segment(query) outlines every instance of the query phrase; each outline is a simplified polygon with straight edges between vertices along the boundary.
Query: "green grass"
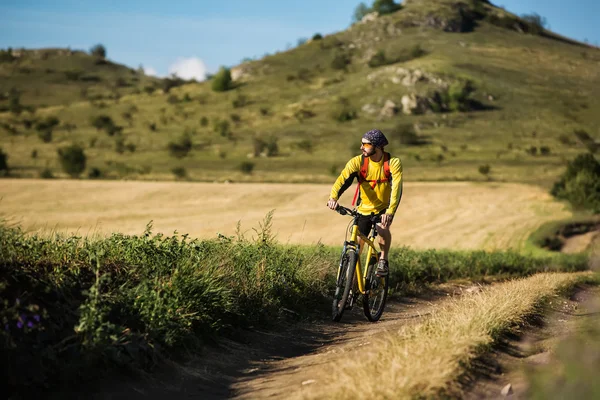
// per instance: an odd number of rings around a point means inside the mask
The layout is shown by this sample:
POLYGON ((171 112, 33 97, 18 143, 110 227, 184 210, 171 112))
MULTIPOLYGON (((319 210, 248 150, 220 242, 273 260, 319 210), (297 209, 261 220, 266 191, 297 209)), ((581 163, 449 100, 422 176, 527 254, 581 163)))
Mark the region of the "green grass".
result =
MULTIPOLYGON (((186 168, 188 179, 197 181, 331 182, 331 166, 339 168, 358 151, 357 141, 365 131, 377 126, 392 137, 389 150, 402 158, 407 180, 488 180, 478 172, 479 165, 490 164, 490 179, 540 184, 548 187, 564 169, 567 161, 587 148, 572 133, 577 129, 584 129, 593 137, 597 137, 600 117, 594 110, 600 107, 600 78, 596 72, 600 54, 598 49, 554 39, 504 29, 481 20, 472 32, 456 33, 406 26, 406 21, 416 21, 434 10, 445 19, 452 10, 446 1, 409 3, 403 10, 368 24, 357 24, 347 30, 241 65, 249 74, 234 90, 218 93, 211 91, 211 82, 193 83, 150 95, 144 92, 142 80, 130 88, 115 89, 120 95, 119 100, 105 99, 91 103, 68 91, 52 91, 63 96, 47 103, 55 106, 16 116, 8 113, 0 114, 0 122, 17 128, 16 134, 0 128, 0 137, 13 176, 35 177, 47 167, 57 176, 66 176, 60 170, 56 149, 76 141, 85 147, 89 169, 98 168, 106 178, 151 179, 176 179, 171 172, 174 167, 186 168), (403 95, 413 92, 424 96, 436 87, 432 82, 419 82, 412 88, 391 81, 397 67, 420 69, 449 83, 469 79, 478 88, 472 97, 492 109, 484 111, 399 116, 381 120, 378 111, 387 99, 399 104, 403 95), (135 151, 115 152, 115 139, 91 127, 91 117, 108 114, 123 130, 124 141, 135 145, 135 151), (240 171, 239 164, 253 155, 253 137, 277 137, 280 155, 253 159, 255 167, 251 175, 240 171), (420 134, 429 138, 429 144, 422 146, 401 146, 392 133, 397 123, 421 125, 420 134), (32 128, 25 128, 24 120, 40 118, 55 114, 61 121, 50 143, 43 143, 32 128), (401 59, 417 45, 427 51, 424 56, 372 69, 367 64, 374 51, 384 51, 388 59, 401 59), (188 156, 180 160, 168 155, 168 144, 186 132, 191 135, 193 147, 188 156), (358 118, 347 122, 340 122, 331 117, 341 98, 347 99, 349 108, 358 112, 358 118), (336 52, 345 52, 352 60, 346 71, 333 69, 330 64, 336 52), (229 120, 231 133, 223 137, 213 129, 217 121, 229 120), (374 105, 377 112, 371 115, 361 110, 366 103, 374 105), (246 96, 246 105, 235 107, 233 103, 241 95, 246 96), (311 152, 298 147, 300 141, 311 142, 311 152), (562 134, 573 140, 571 144, 564 144, 558 139, 562 134), (132 114, 131 123, 122 116, 134 106, 132 114), (550 149, 549 155, 539 155, 542 145, 550 149), (538 155, 527 153, 532 146, 538 148, 538 155), (77 126, 71 131, 64 129, 65 123, 77 126), (33 149, 38 150, 38 158, 30 158, 33 149), (208 118, 208 126, 202 126, 201 118, 208 118), (232 121, 232 114, 237 114, 239 122, 232 121), (155 132, 148 127, 155 123, 155 132)), ((20 83, 17 63, 5 76, 20 83)), ((29 77, 33 90, 40 78, 29 77)))
MULTIPOLYGON (((329 313, 329 295, 332 290, 340 248, 320 246, 284 246, 273 242, 270 214, 256 230, 256 239, 220 236, 213 240, 190 240, 185 236, 152 235, 150 226, 141 236, 114 235, 105 239, 60 236, 44 237, 26 235, 18 227, 0 226, 0 280, 2 331, 2 350, 10 364, 2 378, 2 383, 12 391, 35 392, 46 386, 59 387, 76 379, 82 382, 116 370, 129 371, 150 370, 165 357, 180 357, 241 328, 252 326, 272 327, 289 317, 323 316, 329 313)), ((454 279, 499 279, 529 275, 542 271, 579 271, 587 268, 587 256, 571 256, 532 258, 509 252, 465 252, 433 251, 419 252, 404 248, 390 254, 392 287, 398 294, 454 279)))

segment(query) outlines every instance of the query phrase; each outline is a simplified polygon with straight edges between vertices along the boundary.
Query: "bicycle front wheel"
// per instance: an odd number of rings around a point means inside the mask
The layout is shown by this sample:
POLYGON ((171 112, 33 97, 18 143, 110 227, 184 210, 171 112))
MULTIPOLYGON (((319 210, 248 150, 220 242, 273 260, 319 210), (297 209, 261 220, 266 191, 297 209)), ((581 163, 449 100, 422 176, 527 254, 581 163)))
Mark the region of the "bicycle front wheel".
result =
POLYGON ((341 318, 348 302, 349 294, 352 287, 356 265, 357 257, 355 250, 349 250, 343 255, 335 292, 332 307, 332 317, 333 321, 340 321, 341 318))
POLYGON ((376 264, 377 260, 375 258, 375 262, 370 263, 368 269, 368 273, 366 281, 366 292, 363 297, 363 307, 365 315, 369 321, 374 322, 378 321, 383 313, 388 293, 389 279, 389 275, 384 277, 377 277, 376 272, 377 267, 376 264))

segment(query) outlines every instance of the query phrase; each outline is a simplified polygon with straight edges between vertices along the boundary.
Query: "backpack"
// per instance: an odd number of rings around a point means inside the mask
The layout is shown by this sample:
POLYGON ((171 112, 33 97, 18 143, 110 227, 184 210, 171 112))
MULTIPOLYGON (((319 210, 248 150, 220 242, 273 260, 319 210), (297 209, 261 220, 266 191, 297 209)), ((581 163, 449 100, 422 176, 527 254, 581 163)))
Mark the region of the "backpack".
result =
POLYGON ((377 184, 391 180, 391 174, 389 166, 389 161, 391 157, 389 153, 384 152, 384 174, 385 178, 378 180, 367 180, 366 176, 368 172, 368 167, 370 158, 368 157, 362 156, 362 164, 361 168, 357 177, 358 182, 352 205, 355 206, 359 193, 361 183, 365 181, 370 182, 371 189, 374 189, 377 184))

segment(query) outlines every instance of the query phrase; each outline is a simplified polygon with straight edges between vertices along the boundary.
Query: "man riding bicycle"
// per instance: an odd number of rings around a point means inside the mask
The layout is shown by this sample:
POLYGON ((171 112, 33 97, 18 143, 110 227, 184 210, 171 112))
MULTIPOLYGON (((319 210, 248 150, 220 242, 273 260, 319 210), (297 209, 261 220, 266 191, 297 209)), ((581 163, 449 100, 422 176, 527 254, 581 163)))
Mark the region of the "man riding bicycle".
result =
MULTIPOLYGON (((359 185, 354 201, 358 206, 357 211, 363 215, 359 218, 358 226, 361 233, 367 236, 372 228, 372 214, 381 216, 381 222, 377 223, 376 227, 379 237, 379 243, 381 251, 376 274, 381 277, 385 276, 389 273, 388 256, 391 243, 391 233, 389 229, 402 196, 402 165, 399 158, 390 156, 383 148, 389 143, 384 134, 379 130, 369 130, 362 138, 360 147, 363 154, 350 159, 333 185, 327 206, 334 211, 338 205, 338 200, 345 190, 350 187, 355 177, 358 179, 359 185)), ((361 239, 361 250, 363 244, 361 239)))

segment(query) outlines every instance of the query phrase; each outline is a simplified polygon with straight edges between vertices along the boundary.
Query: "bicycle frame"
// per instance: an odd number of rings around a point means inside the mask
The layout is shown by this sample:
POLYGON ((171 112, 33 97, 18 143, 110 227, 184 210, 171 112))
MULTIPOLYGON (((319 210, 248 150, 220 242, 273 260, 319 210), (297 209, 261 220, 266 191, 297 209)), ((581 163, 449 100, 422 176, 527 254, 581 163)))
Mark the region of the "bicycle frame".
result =
MULTIPOLYGON (((358 226, 355 219, 352 227, 352 231, 350 241, 345 241, 342 253, 343 255, 349 248, 355 250, 358 255, 356 265, 356 274, 359 292, 364 295, 366 292, 365 288, 366 279, 369 273, 368 268, 363 268, 363 264, 360 255, 361 251, 359 242, 357 240, 359 237, 368 247, 364 265, 368 267, 368 262, 374 254, 378 254, 372 239, 368 238, 359 231, 358 226)), ((340 268, 338 271, 337 279, 339 279, 340 268)))

